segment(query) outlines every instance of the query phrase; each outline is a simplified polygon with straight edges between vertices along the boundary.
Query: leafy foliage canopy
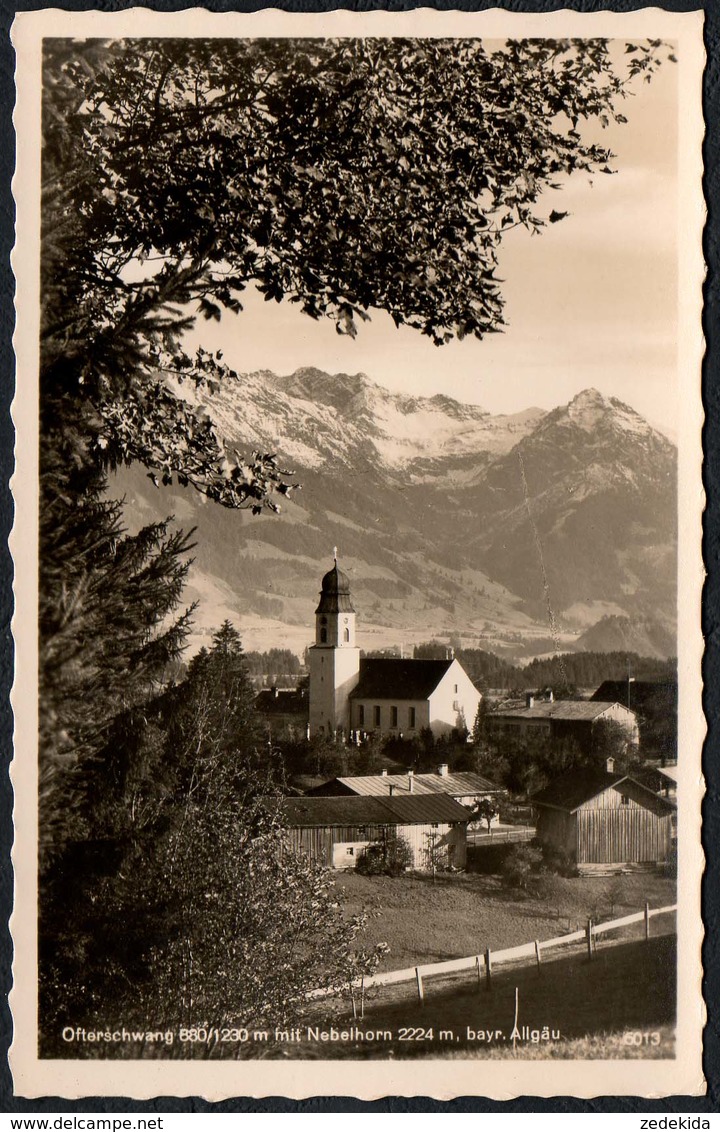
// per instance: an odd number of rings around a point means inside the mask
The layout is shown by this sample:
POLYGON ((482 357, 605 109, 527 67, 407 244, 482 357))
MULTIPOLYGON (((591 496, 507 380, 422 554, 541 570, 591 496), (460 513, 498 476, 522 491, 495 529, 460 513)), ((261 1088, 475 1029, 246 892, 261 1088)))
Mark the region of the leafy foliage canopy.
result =
POLYGON ((190 356, 182 338, 198 314, 212 320, 242 309, 243 290, 254 283, 269 301, 287 299, 313 318, 330 316, 341 334, 356 335, 357 323, 377 307, 440 344, 467 334, 481 338, 504 324, 497 254, 504 234, 519 225, 534 234, 565 214, 541 207, 541 195, 577 171, 611 172, 609 150, 583 138, 582 123, 625 121, 620 109, 630 77, 650 76, 660 60, 661 41, 628 45, 629 73, 621 77, 607 40, 519 40, 489 47, 479 40, 349 38, 334 40, 56 40, 46 43, 44 82, 42 382, 45 412, 72 424, 82 454, 106 465, 139 460, 155 481, 188 483, 224 506, 275 509, 292 486, 271 453, 228 453, 203 404, 219 383, 236 380, 221 356, 202 349, 190 356))

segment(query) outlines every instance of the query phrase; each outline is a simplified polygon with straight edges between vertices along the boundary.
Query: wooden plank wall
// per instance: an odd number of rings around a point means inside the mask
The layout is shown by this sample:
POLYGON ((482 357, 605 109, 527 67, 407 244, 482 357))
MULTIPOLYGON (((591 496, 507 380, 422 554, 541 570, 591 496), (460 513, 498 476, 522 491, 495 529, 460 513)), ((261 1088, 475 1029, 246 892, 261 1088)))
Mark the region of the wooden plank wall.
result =
POLYGON ((659 817, 646 809, 627 807, 607 809, 581 809, 577 814, 577 863, 659 862, 667 860, 670 848, 670 817, 659 817))
POLYGON ((539 806, 536 835, 542 843, 550 845, 557 850, 567 853, 574 858, 576 849, 575 826, 575 816, 558 810, 545 809, 539 806))
POLYGON ((388 826, 369 825, 360 827, 352 826, 292 828, 287 831, 289 843, 294 850, 306 853, 312 858, 332 867, 333 862, 333 846, 339 842, 373 842, 381 839, 384 829, 388 837, 395 835, 396 827, 388 826))

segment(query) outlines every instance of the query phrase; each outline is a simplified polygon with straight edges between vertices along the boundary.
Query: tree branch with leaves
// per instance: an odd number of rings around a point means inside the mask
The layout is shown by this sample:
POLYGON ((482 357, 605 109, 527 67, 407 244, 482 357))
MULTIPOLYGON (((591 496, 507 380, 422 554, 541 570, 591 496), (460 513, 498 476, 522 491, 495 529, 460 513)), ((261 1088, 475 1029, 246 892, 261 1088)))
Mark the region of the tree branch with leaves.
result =
POLYGON ((198 316, 210 319, 241 312, 243 291, 254 284, 269 301, 292 301, 312 318, 331 317, 340 333, 352 335, 377 307, 440 344, 468 334, 480 338, 503 327, 503 297, 496 267, 503 235, 519 226, 535 235, 567 214, 544 206, 542 198, 576 172, 612 172, 610 150, 582 137, 585 123, 625 122, 621 109, 634 81, 650 78, 669 49, 660 40, 627 45, 627 68, 621 68, 608 40, 513 40, 490 46, 477 39, 129 40, 46 41, 44 71, 42 390, 45 409, 87 438, 86 455, 106 467, 139 460, 157 481, 189 483, 226 507, 274 508, 294 486, 270 454, 228 454, 207 410, 215 383, 238 381, 234 371, 209 351, 185 352, 182 338, 198 316))

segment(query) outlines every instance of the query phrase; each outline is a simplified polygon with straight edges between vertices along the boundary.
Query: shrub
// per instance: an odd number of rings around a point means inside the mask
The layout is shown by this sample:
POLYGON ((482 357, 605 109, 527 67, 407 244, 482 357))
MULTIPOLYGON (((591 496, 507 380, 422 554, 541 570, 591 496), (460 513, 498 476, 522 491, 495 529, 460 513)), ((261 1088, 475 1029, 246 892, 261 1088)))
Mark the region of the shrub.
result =
POLYGON ((508 854, 502 866, 502 875, 507 886, 518 891, 530 893, 535 891, 542 863, 542 851, 538 848, 525 844, 521 844, 514 847, 508 854))
POLYGON ((578 875, 577 867, 571 855, 565 851, 553 847, 549 845, 542 845, 541 849, 544 867, 550 872, 563 877, 573 877, 578 875))
POLYGON ((391 837, 384 840, 369 844, 359 858, 356 866, 357 872, 366 875, 381 875, 398 876, 413 865, 413 857, 411 848, 407 841, 399 837, 391 837))

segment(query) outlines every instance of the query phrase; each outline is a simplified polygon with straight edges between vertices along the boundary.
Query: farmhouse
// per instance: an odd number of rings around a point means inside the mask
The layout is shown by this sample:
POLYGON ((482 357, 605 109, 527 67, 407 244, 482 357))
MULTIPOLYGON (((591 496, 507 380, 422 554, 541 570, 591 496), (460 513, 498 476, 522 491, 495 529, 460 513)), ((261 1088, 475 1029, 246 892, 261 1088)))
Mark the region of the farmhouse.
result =
POLYGON ((677 681, 651 681, 637 680, 629 677, 625 680, 609 680, 602 683, 590 699, 594 701, 618 702, 635 712, 638 720, 640 748, 644 759, 658 759, 662 766, 677 762, 677 720, 678 686, 677 681))
POLYGON ((622 728, 628 743, 635 745, 639 739, 636 715, 618 702, 580 701, 554 701, 551 692, 548 698, 538 701, 533 695, 528 695, 524 706, 512 706, 488 713, 485 724, 489 734, 495 737, 502 735, 523 736, 534 734, 544 735, 556 741, 570 739, 575 740, 581 748, 586 750, 590 747, 598 725, 604 723, 614 723, 622 728))
POLYGON ((281 811, 291 847, 306 853, 314 859, 337 869, 353 869, 367 846, 391 837, 402 837, 412 849, 413 868, 424 871, 432 868, 433 859, 443 858, 447 865, 462 869, 466 863, 466 829, 469 811, 447 795, 433 794, 417 796, 391 797, 362 796, 282 798, 281 811))
POLYGON ((259 691, 255 703, 255 709, 263 719, 268 738, 273 739, 286 738, 291 740, 306 737, 308 725, 308 697, 305 689, 280 689, 273 687, 259 691))
POLYGON ((667 861, 671 848, 671 827, 674 805, 628 775, 606 771, 574 770, 560 777, 531 799, 538 810, 537 837, 541 843, 568 856, 580 870, 592 871, 592 866, 602 865, 619 868, 627 864, 658 864, 667 861))
POLYGON ((411 737, 428 727, 436 737, 458 730, 471 730, 481 697, 457 659, 429 660, 362 658, 356 643, 356 614, 351 600, 349 578, 338 567, 336 558, 333 568, 323 576, 319 605, 316 610, 316 642, 309 650, 309 734, 364 733, 411 737))
MULTIPOLYGON (((440 764, 436 773, 416 774, 411 770, 404 774, 389 774, 337 777, 308 791, 306 796, 348 796, 353 795, 397 798, 445 794, 470 810, 482 799, 494 800, 502 793, 502 788, 480 775, 472 772, 450 773, 446 764, 440 764)), ((490 824, 497 824, 499 819, 496 815, 490 824)))

